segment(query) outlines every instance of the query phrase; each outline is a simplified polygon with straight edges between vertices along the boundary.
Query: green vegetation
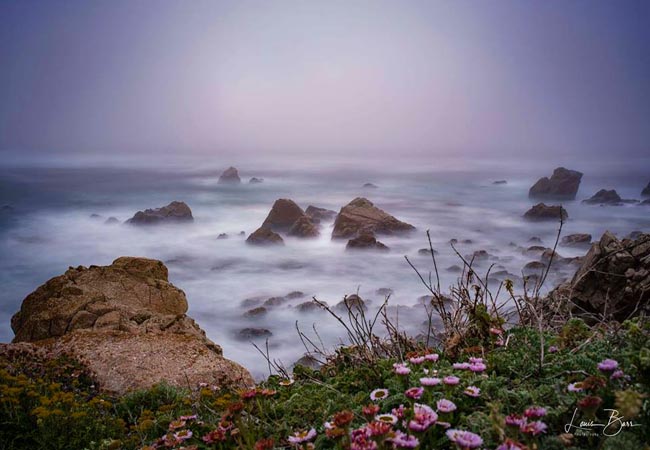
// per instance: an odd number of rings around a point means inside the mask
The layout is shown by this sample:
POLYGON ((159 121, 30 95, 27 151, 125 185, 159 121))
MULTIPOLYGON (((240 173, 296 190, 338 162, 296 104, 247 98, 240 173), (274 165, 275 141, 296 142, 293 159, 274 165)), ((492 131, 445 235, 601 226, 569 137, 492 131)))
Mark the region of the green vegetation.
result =
POLYGON ((650 326, 640 320, 628 321, 618 328, 592 329, 573 318, 558 333, 544 332, 543 345, 538 331, 528 326, 493 332, 503 345, 481 343, 460 349, 452 360, 441 349, 421 348, 399 359, 387 357, 365 362, 352 347, 339 349, 319 371, 297 366, 291 380, 273 375, 253 390, 246 392, 223 392, 206 385, 185 390, 163 385, 115 398, 100 393, 82 366, 62 357, 50 360, 12 354, 0 361, 0 441, 4 449, 55 449, 226 448, 249 449, 295 448, 335 449, 340 448, 413 448, 416 438, 422 448, 487 448, 592 449, 596 448, 641 449, 650 439, 650 326), (635 427, 618 428, 618 421, 605 430, 595 427, 579 436, 581 430, 565 428, 577 409, 574 425, 593 416, 595 421, 607 423, 611 413, 605 410, 614 409, 635 427), (458 376, 458 384, 445 384, 446 376, 458 376), (470 433, 459 437, 452 429, 470 433))

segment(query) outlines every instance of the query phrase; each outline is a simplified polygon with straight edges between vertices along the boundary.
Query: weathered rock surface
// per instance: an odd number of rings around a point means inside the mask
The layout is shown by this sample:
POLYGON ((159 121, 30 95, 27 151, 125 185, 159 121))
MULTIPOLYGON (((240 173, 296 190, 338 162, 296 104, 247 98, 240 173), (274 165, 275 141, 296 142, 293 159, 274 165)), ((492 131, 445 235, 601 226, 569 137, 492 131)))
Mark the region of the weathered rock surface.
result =
POLYGON ((588 247, 591 245, 592 235, 584 233, 577 233, 562 237, 561 242, 560 240, 560 245, 564 247, 588 247))
POLYGON ((323 208, 316 207, 310 204, 305 210, 305 214, 311 218, 313 223, 319 223, 322 221, 329 221, 334 219, 337 215, 336 211, 334 211, 323 208))
POLYGON ((289 199, 277 199, 274 203, 268 215, 262 225, 263 228, 267 228, 277 232, 288 232, 297 220, 306 215, 305 212, 293 201, 289 199))
POLYGON ((594 243, 571 280, 559 286, 550 293, 546 300, 553 302, 563 302, 569 305, 575 315, 583 317, 587 320, 596 321, 602 318, 612 318, 621 322, 630 316, 647 313, 650 308, 650 235, 643 234, 634 239, 619 240, 609 232, 605 232, 599 242, 594 243))
POLYGON ((240 184, 241 180, 239 176, 237 168, 231 166, 222 173, 219 178, 218 183, 221 184, 240 184))
POLYGON ((346 250, 373 250, 388 251, 389 249, 386 245, 377 240, 374 235, 365 233, 355 238, 350 239, 346 245, 346 250))
POLYGON ((248 236, 246 243, 253 245, 263 246, 268 245, 285 245, 282 237, 273 231, 267 228, 262 227, 257 230, 248 236))
POLYGON ((540 179, 529 189, 529 198, 563 200, 571 200, 575 199, 583 175, 581 172, 570 170, 561 167, 554 170, 551 178, 545 177, 540 179))
POLYGON ((601 189, 595 194, 591 198, 583 200, 583 203, 589 204, 612 205, 620 205, 624 203, 636 203, 636 200, 632 200, 622 199, 618 193, 614 190, 609 190, 601 189))
POLYGON ((397 219, 393 216, 374 206, 372 202, 364 198, 359 197, 355 199, 341 209, 335 220, 332 238, 350 239, 365 234, 393 234, 409 232, 415 230, 413 226, 397 219))
POLYGON ((184 292, 169 283, 167 269, 162 262, 144 258, 120 257, 109 266, 97 266, 70 268, 65 274, 51 279, 25 298, 19 312, 10 321, 15 334, 14 342, 32 342, 55 353, 67 354, 81 361, 95 374, 103 389, 113 392, 122 393, 132 389, 145 388, 162 381, 177 385, 204 382, 243 387, 254 383, 246 369, 222 357, 221 348, 206 337, 204 331, 187 314, 187 302, 184 292))
POLYGON ((313 223, 311 218, 307 215, 303 215, 296 220, 288 231, 288 235, 291 236, 307 238, 317 237, 320 234, 317 226, 313 223))
POLYGON ((149 225, 172 222, 188 222, 193 221, 192 211, 186 203, 177 201, 174 201, 169 204, 159 208, 151 209, 147 209, 143 211, 138 211, 131 219, 127 220, 127 223, 135 225, 149 225))
POLYGON ((535 205, 525 213, 523 217, 527 220, 534 221, 541 221, 552 220, 559 221, 561 217, 565 221, 568 217, 568 213, 562 206, 558 205, 547 205, 543 203, 538 203, 540 204, 535 205))

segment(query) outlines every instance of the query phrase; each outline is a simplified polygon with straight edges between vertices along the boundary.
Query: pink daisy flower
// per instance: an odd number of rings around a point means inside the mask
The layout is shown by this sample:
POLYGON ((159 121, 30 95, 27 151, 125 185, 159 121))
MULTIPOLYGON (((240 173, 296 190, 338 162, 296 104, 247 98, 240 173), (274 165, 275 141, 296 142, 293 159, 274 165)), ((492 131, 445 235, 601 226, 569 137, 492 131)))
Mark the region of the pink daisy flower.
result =
POLYGON ((390 440, 396 448, 404 448, 411 449, 416 448, 419 444, 419 440, 414 436, 406 434, 400 431, 396 431, 394 437, 390 438, 390 440))
POLYGON ((376 401, 384 399, 388 397, 390 392, 386 389, 374 389, 370 394, 370 398, 372 401, 376 401))
POLYGON ((482 438, 478 435, 472 432, 454 429, 449 429, 451 430, 447 430, 446 434, 449 439, 463 449, 470 449, 479 448, 483 443, 482 438))
POLYGON ((480 388, 479 388, 475 386, 467 386, 463 393, 471 397, 479 397, 480 395, 480 388))
POLYGON ((413 399, 417 400, 421 398, 425 390, 421 387, 412 387, 405 391, 405 395, 410 398, 413 399))
POLYGON ((425 360, 432 362, 434 362, 438 361, 439 357, 439 355, 435 353, 431 353, 431 354, 424 355, 425 360))
POLYGON ((415 357, 409 358, 409 362, 416 365, 422 364, 425 360, 425 357, 423 356, 418 356, 420 357, 415 357))
POLYGON ((451 401, 446 399, 442 399, 438 401, 437 401, 436 405, 438 412, 445 413, 449 413, 455 411, 457 408, 455 404, 451 401))
POLYGON ((399 375, 407 375, 411 373, 411 369, 406 366, 406 364, 402 363, 394 363, 393 366, 395 373, 399 375))
POLYGON ((422 386, 434 386, 440 384, 442 380, 440 378, 432 377, 424 377, 419 380, 422 386))
POLYGON ((454 376, 447 376, 442 379, 443 383, 447 385, 458 385, 460 381, 460 380, 458 377, 454 376))
POLYGON ((293 444, 299 444, 311 441, 315 438, 317 434, 315 429, 311 427, 311 429, 307 431, 295 432, 292 436, 288 437, 288 441, 293 444))
POLYGON ((597 366, 600 371, 603 372, 612 372, 618 368, 618 363, 616 360, 610 359, 606 359, 602 361, 597 365, 597 366))

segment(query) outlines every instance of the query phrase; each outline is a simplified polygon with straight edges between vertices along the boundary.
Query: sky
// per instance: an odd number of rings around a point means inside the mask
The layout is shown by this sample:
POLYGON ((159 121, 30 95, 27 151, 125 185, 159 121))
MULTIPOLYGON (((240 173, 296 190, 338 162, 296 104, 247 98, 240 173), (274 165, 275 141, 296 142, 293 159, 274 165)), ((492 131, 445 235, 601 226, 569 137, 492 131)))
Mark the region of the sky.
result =
POLYGON ((351 1, 204 1, 200 0, 58 1, 5 0, 0 3, 0 149, 5 159, 14 156, 41 158, 66 155, 125 157, 129 155, 305 155, 310 156, 337 155, 377 156, 508 155, 642 156, 650 154, 650 1, 560 1, 351 1))

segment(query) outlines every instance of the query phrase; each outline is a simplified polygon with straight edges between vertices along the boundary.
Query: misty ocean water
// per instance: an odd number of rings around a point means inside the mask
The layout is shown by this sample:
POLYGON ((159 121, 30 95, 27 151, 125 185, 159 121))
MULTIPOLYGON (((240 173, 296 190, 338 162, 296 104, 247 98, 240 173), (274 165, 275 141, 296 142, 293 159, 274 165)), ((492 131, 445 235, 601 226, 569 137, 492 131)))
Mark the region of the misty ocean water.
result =
MULTIPOLYGON (((385 298, 376 291, 381 288, 393 289, 388 305, 399 306, 399 324, 414 335, 423 330, 424 312, 417 299, 428 293, 403 257, 407 255, 426 275, 431 269, 431 258, 417 253, 427 246, 425 231, 430 229, 443 289, 453 284, 458 276, 445 268, 462 264, 449 245, 450 238, 459 239, 458 249, 464 256, 485 249, 493 258, 476 266, 480 274, 491 266, 521 276, 523 266, 537 257, 522 251, 536 235, 548 247, 553 245, 558 225, 554 222, 528 223, 521 216, 534 202, 528 199, 528 188, 540 177, 549 175, 558 164, 492 162, 421 164, 401 160, 390 164, 344 164, 321 167, 305 164, 267 165, 249 161, 238 165, 243 183, 236 186, 217 185, 219 173, 230 163, 151 168, 17 167, 0 168, 0 204, 12 207, 0 217, 0 342, 11 341, 10 317, 18 310, 24 297, 50 278, 64 272, 69 266, 107 265, 121 255, 140 256, 164 260, 172 282, 186 292, 190 312, 211 339, 223 347, 225 356, 240 362, 259 377, 265 374, 267 363, 248 341, 235 339, 238 331, 247 327, 264 327, 273 333, 269 340, 271 356, 289 366, 304 353, 294 323, 309 332, 314 324, 328 347, 341 342, 346 334, 331 316, 321 311, 300 314, 293 306, 315 297, 332 305, 354 292, 377 307, 385 298), (391 250, 386 253, 345 251, 345 241, 331 241, 332 223, 322 223, 321 237, 309 240, 285 237, 285 247, 253 247, 245 244, 245 236, 259 227, 277 198, 291 198, 304 208, 310 205, 337 210, 359 195, 367 198, 384 210, 418 228, 416 233, 401 237, 379 237, 391 250), (166 205, 174 200, 184 201, 193 209, 194 223, 143 227, 104 223, 109 216, 124 221, 140 210, 166 205), (283 296, 295 290, 305 295, 271 309, 262 319, 245 318, 244 299, 283 296), (263 184, 247 184, 251 176, 264 178, 263 184), (378 185, 376 190, 361 187, 367 181, 378 185), (228 239, 216 239, 220 233, 228 233, 228 239), (492 184, 504 178, 508 184, 492 184)), ((623 198, 640 198, 640 191, 648 182, 648 159, 632 163, 606 164, 594 161, 567 163, 567 167, 585 172, 577 200, 563 203, 570 214, 562 234, 591 233, 596 240, 607 229, 622 237, 635 230, 647 231, 650 227, 650 206, 631 205, 600 207, 580 203, 601 188, 616 189, 623 198)), ((572 275, 575 265, 552 272, 546 290, 572 275)), ((558 248, 563 257, 584 255, 585 249, 558 248)))

